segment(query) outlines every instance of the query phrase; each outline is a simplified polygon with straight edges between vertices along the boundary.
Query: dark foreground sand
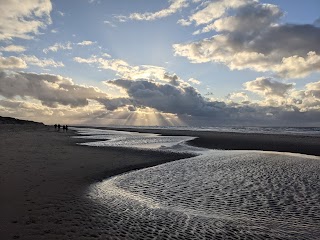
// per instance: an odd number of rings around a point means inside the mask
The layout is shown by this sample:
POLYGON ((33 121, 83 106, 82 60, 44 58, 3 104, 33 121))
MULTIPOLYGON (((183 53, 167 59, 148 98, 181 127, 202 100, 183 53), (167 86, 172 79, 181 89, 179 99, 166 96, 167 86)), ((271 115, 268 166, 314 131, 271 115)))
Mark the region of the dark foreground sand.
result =
POLYGON ((138 151, 110 148, 100 148, 81 146, 75 144, 78 140, 69 138, 72 133, 57 132, 49 127, 39 126, 0 125, 0 236, 0 240, 13 239, 97 239, 99 237, 106 237, 107 233, 100 232, 99 220, 92 218, 91 211, 93 206, 84 199, 83 195, 89 184, 120 173, 136 169, 159 164, 165 162, 188 157, 188 155, 169 154, 146 151, 138 151))
MULTIPOLYGON (((98 148, 75 145, 81 140, 69 138, 73 131, 67 133, 57 132, 50 127, 38 126, 0 125, 0 239, 109 239, 108 232, 104 230, 104 222, 108 221, 103 215, 99 217, 99 208, 95 207, 93 202, 84 197, 88 185, 113 175, 136 169, 159 164, 165 162, 188 157, 188 155, 112 148, 98 148)), ((200 139, 193 140, 193 145, 216 148, 235 149, 251 149, 270 150, 308 153, 312 155, 320 155, 320 138, 314 137, 270 136, 246 135, 227 133, 217 133, 174 131, 161 131, 167 135, 183 135, 200 136, 200 139)))

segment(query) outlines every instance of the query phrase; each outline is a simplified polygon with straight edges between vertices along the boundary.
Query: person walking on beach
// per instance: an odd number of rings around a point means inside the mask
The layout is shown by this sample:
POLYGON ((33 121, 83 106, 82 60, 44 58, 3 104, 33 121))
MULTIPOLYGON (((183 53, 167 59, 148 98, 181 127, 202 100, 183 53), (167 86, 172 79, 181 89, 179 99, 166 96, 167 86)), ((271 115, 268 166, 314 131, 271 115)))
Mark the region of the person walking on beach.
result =
POLYGON ((58 131, 60 131, 61 126, 62 125, 58 124, 58 131))
POLYGON ((68 130, 68 125, 65 125, 65 129, 67 133, 68 130))
POLYGON ((57 124, 54 124, 55 131, 57 128, 57 124))

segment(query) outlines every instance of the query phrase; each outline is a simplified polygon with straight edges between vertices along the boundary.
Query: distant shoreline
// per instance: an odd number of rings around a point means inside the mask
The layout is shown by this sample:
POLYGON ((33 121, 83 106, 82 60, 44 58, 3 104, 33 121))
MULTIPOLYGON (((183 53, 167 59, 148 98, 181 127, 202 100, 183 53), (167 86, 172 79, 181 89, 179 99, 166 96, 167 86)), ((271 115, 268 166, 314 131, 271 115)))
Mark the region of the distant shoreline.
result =
POLYGON ((186 136, 197 137, 197 138, 187 143, 193 146, 212 149, 233 150, 255 150, 268 151, 285 152, 298 153, 310 155, 320 156, 320 136, 309 136, 285 134, 270 134, 228 132, 204 131, 183 130, 161 129, 126 128, 122 127, 117 128, 113 127, 83 127, 86 128, 93 128, 135 132, 146 133, 152 133, 170 136, 186 136))

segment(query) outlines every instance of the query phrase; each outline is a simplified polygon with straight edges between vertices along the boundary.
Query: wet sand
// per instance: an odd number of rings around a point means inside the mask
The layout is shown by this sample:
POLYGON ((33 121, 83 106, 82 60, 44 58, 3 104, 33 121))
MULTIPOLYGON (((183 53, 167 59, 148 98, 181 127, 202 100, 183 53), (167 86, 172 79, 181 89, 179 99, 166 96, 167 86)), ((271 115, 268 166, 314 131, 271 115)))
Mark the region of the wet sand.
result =
MULTIPOLYGON (((74 132, 56 132, 52 127, 38 126, 0 125, 0 189, 1 193, 0 200, 0 239, 106 239, 110 237, 104 227, 108 221, 100 210, 93 202, 84 197, 88 186, 93 183, 117 174, 166 162, 188 157, 190 155, 177 154, 149 151, 142 151, 114 148, 98 148, 75 145, 82 140, 69 138, 74 132)), ((297 152, 320 156, 320 139, 316 137, 269 136, 227 133, 215 133, 180 131, 161 131, 165 135, 180 135, 199 136, 200 138, 192 141, 191 144, 199 146, 226 149, 252 149, 297 152)), ((148 132, 161 132, 158 130, 154 131, 146 130, 148 132)))
POLYGON ((221 132, 199 131, 178 130, 158 129, 145 129, 123 128, 111 128, 116 130, 133 131, 137 131, 143 133, 157 133, 169 136, 187 136, 198 137, 198 138, 188 142, 190 145, 212 149, 233 150, 258 150, 267 151, 288 152, 305 154, 310 155, 320 156, 320 136, 285 135, 279 134, 274 135, 270 134, 242 133, 221 132))

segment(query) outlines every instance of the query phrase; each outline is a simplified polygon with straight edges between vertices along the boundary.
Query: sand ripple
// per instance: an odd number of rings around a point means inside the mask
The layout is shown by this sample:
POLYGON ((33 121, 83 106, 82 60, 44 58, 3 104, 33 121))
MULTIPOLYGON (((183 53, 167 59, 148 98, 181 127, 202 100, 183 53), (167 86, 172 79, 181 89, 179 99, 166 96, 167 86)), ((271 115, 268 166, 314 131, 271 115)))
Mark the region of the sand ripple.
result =
POLYGON ((145 239, 204 239, 320 239, 320 158, 303 155, 252 151, 209 151, 206 154, 145 169, 118 176, 92 186, 89 193, 89 198, 99 205, 103 214, 108 214, 108 223, 105 229, 112 238, 145 239))

